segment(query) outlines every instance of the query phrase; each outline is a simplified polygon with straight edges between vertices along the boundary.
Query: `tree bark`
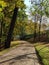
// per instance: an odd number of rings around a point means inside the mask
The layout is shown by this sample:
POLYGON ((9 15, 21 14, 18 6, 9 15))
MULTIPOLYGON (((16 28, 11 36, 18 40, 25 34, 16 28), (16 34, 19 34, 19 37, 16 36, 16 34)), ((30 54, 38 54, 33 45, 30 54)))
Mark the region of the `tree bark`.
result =
POLYGON ((11 21, 8 33, 7 38, 5 41, 5 48, 10 48, 10 44, 13 32, 16 20, 18 11, 18 8, 16 7, 15 6, 13 16, 11 21))
POLYGON ((39 26, 39 42, 40 40, 40 35, 41 27, 42 17, 41 15, 39 26))
POLYGON ((34 42, 36 42, 36 30, 37 26, 36 21, 37 23, 36 19, 36 15, 35 16, 34 28, 34 42))
POLYGON ((1 46, 2 34, 2 22, 0 20, 0 52, 1 50, 1 46))

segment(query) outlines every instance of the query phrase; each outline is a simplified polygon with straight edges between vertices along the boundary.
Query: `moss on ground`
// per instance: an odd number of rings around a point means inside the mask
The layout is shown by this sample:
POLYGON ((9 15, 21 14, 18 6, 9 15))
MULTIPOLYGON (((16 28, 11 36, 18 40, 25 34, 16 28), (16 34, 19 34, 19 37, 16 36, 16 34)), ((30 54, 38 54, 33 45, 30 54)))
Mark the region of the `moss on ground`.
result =
POLYGON ((12 41, 11 43, 11 47, 7 49, 5 49, 1 51, 0 52, 0 56, 8 52, 13 48, 17 47, 20 43, 19 41, 12 41))
POLYGON ((44 65, 49 65, 49 48, 48 44, 37 43, 36 45, 35 43, 35 47, 39 53, 39 54, 41 57, 42 61, 44 65))

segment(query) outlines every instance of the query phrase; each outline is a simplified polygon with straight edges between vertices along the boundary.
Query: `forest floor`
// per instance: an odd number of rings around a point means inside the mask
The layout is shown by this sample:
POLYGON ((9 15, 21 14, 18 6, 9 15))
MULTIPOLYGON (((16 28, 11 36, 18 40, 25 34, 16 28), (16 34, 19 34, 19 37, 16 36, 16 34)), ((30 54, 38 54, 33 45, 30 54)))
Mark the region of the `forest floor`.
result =
POLYGON ((41 65, 39 62, 38 57, 37 57, 35 49, 33 44, 28 43, 30 42, 23 41, 21 41, 19 42, 23 44, 18 45, 18 46, 13 48, 6 53, 1 56, 0 57, 0 65, 41 65))

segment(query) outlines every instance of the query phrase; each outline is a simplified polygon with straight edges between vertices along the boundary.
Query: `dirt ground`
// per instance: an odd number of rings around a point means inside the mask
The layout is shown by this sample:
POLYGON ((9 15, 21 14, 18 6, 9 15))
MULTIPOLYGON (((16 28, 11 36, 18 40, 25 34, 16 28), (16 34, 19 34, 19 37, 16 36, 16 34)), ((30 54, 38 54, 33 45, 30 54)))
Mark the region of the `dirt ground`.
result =
POLYGON ((39 61, 37 57, 35 49, 32 43, 31 45, 29 42, 24 41, 20 41, 22 44, 21 43, 18 47, 14 48, 7 53, 1 56, 0 57, 0 65, 40 65, 39 61))

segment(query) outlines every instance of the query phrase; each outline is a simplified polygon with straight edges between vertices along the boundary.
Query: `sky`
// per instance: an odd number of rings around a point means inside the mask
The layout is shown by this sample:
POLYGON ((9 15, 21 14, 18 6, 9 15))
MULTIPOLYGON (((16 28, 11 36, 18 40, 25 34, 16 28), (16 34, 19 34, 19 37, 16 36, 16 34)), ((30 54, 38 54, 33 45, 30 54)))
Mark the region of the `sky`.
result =
POLYGON ((25 0, 25 3, 29 8, 30 4, 30 0, 25 0))
POLYGON ((29 13, 29 9, 31 5, 30 0, 25 0, 24 2, 26 5, 27 6, 26 13, 27 14, 29 15, 28 11, 29 13))

